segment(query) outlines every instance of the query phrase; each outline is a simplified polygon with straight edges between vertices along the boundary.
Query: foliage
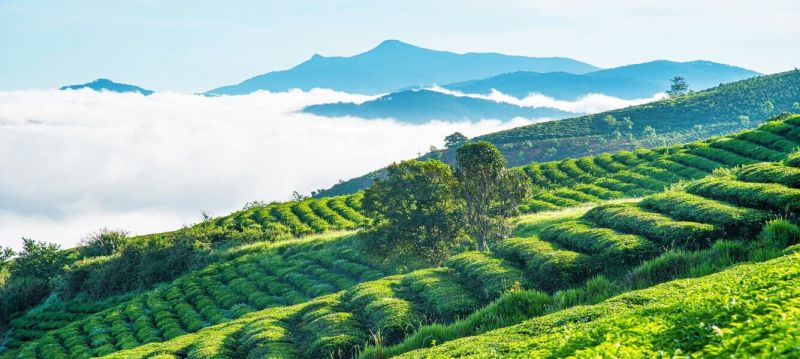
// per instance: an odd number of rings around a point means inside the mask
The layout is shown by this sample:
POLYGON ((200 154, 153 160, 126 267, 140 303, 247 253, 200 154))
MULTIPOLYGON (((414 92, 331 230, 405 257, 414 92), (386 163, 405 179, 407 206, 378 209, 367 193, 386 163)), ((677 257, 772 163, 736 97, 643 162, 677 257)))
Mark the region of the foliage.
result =
POLYGON ((375 182, 365 193, 363 203, 364 211, 374 221, 371 230, 374 236, 374 242, 370 245, 385 255, 408 254, 418 255, 434 263, 440 263, 456 244, 463 227, 460 203, 456 196, 456 180, 448 166, 438 161, 420 161, 412 160, 393 165, 388 168, 389 175, 384 179, 375 182))
POLYGON ((517 205, 526 198, 529 191, 527 181, 517 172, 512 172, 505 169, 505 160, 497 149, 490 143, 481 141, 469 143, 458 149, 457 154, 456 177, 458 181, 459 192, 465 203, 465 220, 468 232, 476 239, 478 250, 485 250, 488 244, 498 239, 503 238, 509 233, 508 218, 516 214, 517 205))
POLYGON ((128 238, 129 233, 125 231, 115 231, 104 228, 89 234, 83 238, 79 246, 79 252, 85 257, 107 256, 116 253, 120 248, 124 246, 128 238))

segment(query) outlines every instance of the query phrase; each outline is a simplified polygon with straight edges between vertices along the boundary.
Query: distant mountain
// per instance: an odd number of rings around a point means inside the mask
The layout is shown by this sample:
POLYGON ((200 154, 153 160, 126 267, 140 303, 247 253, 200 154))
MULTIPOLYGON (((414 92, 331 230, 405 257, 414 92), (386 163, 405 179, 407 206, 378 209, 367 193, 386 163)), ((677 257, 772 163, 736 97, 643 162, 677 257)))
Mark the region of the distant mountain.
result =
POLYGON ((117 83, 105 78, 101 78, 94 81, 87 83, 76 85, 70 85, 61 87, 60 90, 77 90, 87 88, 97 91, 107 91, 123 93, 134 92, 142 94, 146 96, 155 92, 136 86, 127 84, 117 83))
POLYGON ((368 94, 381 94, 408 87, 450 83, 472 79, 484 78, 498 74, 517 71, 584 73, 597 70, 594 66, 568 58, 554 57, 535 57, 513 56, 494 53, 469 53, 463 54, 425 49, 395 40, 386 40, 372 50, 350 57, 326 57, 316 54, 310 59, 288 70, 272 72, 254 77, 236 85, 222 87, 208 91, 205 95, 239 95, 251 93, 258 90, 283 91, 294 88, 306 90, 314 88, 326 88, 353 93, 368 94))
MULTIPOLYGON (((511 166, 624 150, 630 150, 640 147, 649 148, 680 143, 685 143, 755 127, 767 118, 785 111, 800 111, 800 69, 786 72, 752 78, 722 85, 688 95, 596 114, 534 124, 488 134, 471 139, 488 141, 498 147, 511 166)), ((317 192, 316 196, 330 196, 351 193, 366 188, 376 179, 385 175, 385 170, 380 169, 363 176, 340 182, 329 189, 317 192)), ((421 158, 436 158, 452 164, 455 150, 447 149, 426 154, 421 158)))
POLYGON ((646 98, 668 89, 670 85, 669 79, 676 75, 684 77, 692 90, 698 91, 721 84, 746 79, 760 74, 744 68, 706 61, 678 62, 661 60, 578 74, 561 72, 543 73, 524 71, 503 74, 488 78, 444 85, 443 88, 474 94, 489 94, 493 88, 505 94, 521 98, 533 93, 538 93, 562 100, 574 100, 591 93, 599 93, 625 99, 646 98))
POLYGON ((370 119, 383 118, 393 118, 403 122, 416 123, 424 123, 434 119, 446 121, 478 120, 487 118, 503 120, 509 120, 516 117, 535 118, 549 117, 558 119, 576 115, 575 114, 551 108, 543 108, 523 107, 501 102, 460 96, 454 96, 430 90, 407 90, 386 95, 374 100, 360 104, 348 103, 338 103, 315 105, 304 108, 304 112, 330 117, 347 116, 353 116, 370 119))

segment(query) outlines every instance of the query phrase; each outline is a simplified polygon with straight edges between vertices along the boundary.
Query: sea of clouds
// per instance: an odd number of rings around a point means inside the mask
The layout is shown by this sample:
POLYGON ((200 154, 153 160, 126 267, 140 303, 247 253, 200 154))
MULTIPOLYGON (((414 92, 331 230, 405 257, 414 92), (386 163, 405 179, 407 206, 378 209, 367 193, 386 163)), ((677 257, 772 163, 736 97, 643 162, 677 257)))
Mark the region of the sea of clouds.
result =
MULTIPOLYGON (((342 93, 329 90, 293 91, 278 93, 260 92, 244 96, 207 97, 187 94, 159 93, 149 96, 85 90, 73 91, 0 91, 0 245, 19 248, 22 236, 73 246, 86 234, 103 227, 126 230, 139 234, 175 229, 198 221, 202 211, 223 215, 239 208, 248 201, 288 200, 293 190, 305 193, 330 186, 340 179, 348 179, 397 161, 425 153, 430 145, 442 146, 445 135, 459 131, 470 137, 548 119, 517 119, 507 122, 494 120, 454 123, 435 121, 421 125, 402 124, 390 119, 325 118, 299 112, 303 107, 313 104, 336 102, 363 102, 375 97, 342 93)), ((621 107, 632 103, 612 98, 613 103, 602 106, 550 100, 571 110, 621 107)), ((515 101, 493 93, 494 99, 515 101)))

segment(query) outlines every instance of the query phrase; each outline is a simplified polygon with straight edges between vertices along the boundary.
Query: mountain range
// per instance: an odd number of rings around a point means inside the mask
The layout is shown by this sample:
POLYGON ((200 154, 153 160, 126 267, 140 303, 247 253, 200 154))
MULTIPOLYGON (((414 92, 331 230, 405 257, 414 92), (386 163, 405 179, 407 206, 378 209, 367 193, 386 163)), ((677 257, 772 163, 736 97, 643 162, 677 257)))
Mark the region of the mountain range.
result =
POLYGON ((759 73, 739 67, 707 61, 675 62, 664 60, 658 60, 579 74, 560 72, 542 73, 523 71, 502 74, 488 78, 455 83, 441 86, 448 89, 471 94, 489 94, 493 89, 518 98, 523 98, 533 93, 541 94, 561 100, 572 101, 591 93, 598 93, 625 99, 633 99, 646 98, 669 89, 672 76, 683 76, 692 90, 701 90, 721 84, 740 80, 759 75, 759 73))
POLYGON ((107 91, 123 93, 139 93, 146 96, 154 93, 154 91, 145 89, 140 87, 128 84, 117 83, 105 78, 101 78, 94 81, 82 84, 62 86, 58 89, 63 90, 77 90, 87 88, 97 91, 107 91))
POLYGON ((513 56, 495 53, 468 53, 464 54, 426 49, 395 40, 386 40, 371 50, 351 57, 328 57, 317 55, 302 63, 288 70, 271 72, 248 79, 236 85, 226 86, 207 91, 205 95, 239 95, 251 93, 260 90, 283 91, 295 88, 306 90, 314 88, 327 88, 352 93, 377 95, 408 87, 441 84, 483 78, 509 72, 518 71, 552 72, 556 71, 579 74, 599 70, 595 66, 572 59, 560 57, 535 57, 513 56))

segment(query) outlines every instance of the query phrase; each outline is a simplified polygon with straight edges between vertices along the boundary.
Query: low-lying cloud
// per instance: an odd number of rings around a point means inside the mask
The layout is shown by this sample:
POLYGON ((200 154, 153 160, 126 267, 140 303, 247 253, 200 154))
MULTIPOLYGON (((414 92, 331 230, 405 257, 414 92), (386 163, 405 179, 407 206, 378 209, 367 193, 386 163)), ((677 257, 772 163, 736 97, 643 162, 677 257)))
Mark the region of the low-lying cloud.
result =
POLYGON ((667 94, 661 93, 655 94, 649 98, 634 99, 628 100, 602 94, 593 93, 585 95, 574 101, 569 101, 559 100, 542 94, 532 93, 521 99, 503 93, 493 88, 488 95, 480 94, 470 94, 435 86, 428 89, 435 91, 455 96, 470 97, 507 103, 525 107, 548 107, 570 112, 589 114, 597 113, 620 108, 637 105, 659 100, 665 98, 667 94))
POLYGON ((348 117, 331 119, 298 112, 307 105, 332 102, 361 102, 374 98, 325 90, 295 91, 280 93, 261 92, 245 96, 208 97, 171 93, 159 93, 149 96, 105 92, 48 90, 50 91, 0 91, 0 244, 19 248, 21 236, 72 246, 86 233, 105 227, 125 229, 137 234, 174 229, 198 220, 202 210, 217 215, 226 214, 253 200, 288 200, 292 191, 306 193, 381 167, 391 162, 414 157, 432 145, 441 146, 446 135, 456 131, 472 136, 531 123, 536 119, 518 119, 508 122, 493 120, 457 123, 434 122, 422 125, 409 125, 390 120, 366 120, 348 117))

